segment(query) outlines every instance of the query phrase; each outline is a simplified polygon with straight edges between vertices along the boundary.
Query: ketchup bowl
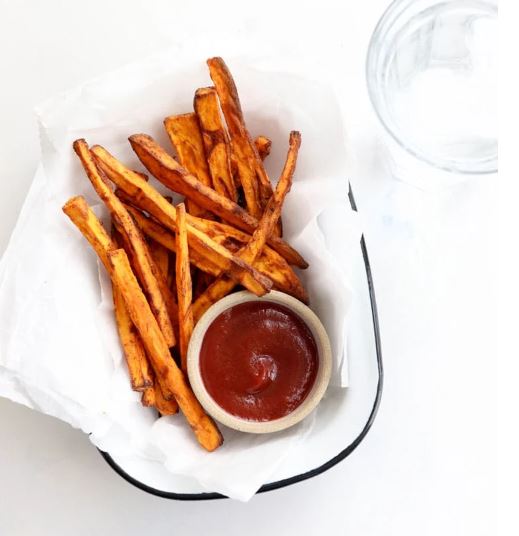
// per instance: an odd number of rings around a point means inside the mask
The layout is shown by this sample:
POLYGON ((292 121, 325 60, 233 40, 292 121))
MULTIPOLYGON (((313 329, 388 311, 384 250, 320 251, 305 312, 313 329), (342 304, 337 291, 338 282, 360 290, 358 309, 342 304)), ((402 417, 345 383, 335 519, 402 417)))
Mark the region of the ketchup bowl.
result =
POLYGON ((293 297, 278 291, 272 291, 260 298, 246 290, 229 295, 220 300, 208 309, 195 326, 189 345, 187 359, 188 375, 193 391, 204 408, 212 417, 229 428, 251 433, 270 433, 285 429, 299 422, 312 412, 323 396, 330 380, 332 357, 328 335, 319 319, 311 309, 293 297))

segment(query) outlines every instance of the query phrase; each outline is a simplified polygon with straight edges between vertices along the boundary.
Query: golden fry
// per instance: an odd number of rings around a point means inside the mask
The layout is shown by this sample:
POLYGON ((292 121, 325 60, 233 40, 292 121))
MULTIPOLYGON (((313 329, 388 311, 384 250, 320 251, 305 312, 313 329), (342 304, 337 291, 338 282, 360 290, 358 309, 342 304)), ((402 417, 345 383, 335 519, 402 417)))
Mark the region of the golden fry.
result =
MULTIPOLYGON (((140 391, 152 385, 151 379, 146 372, 146 357, 139 337, 128 314, 124 302, 116 286, 113 286, 113 298, 116 323, 133 390, 140 391)), ((71 198, 63 207, 63 210, 90 243, 110 274, 111 268, 108 258, 108 252, 117 248, 117 242, 110 237, 99 220, 82 196, 71 198)))
MULTIPOLYGON (((232 201, 220 195, 215 191, 207 187, 190 174, 173 158, 149 136, 142 134, 130 136, 130 142, 137 155, 143 164, 158 180, 171 189, 195 201, 200 206, 206 208, 224 220, 251 234, 258 225, 258 221, 238 205, 232 201)), ((291 264, 305 269, 308 265, 301 255, 279 237, 270 236, 268 242, 277 251, 291 264)))
POLYGON ((179 329, 180 339, 179 344, 182 368, 185 373, 187 370, 187 350, 193 329, 193 315, 191 310, 192 296, 192 287, 189 258, 186 217, 185 208, 183 202, 177 206, 177 212, 176 257, 176 276, 178 307, 179 329))
MULTIPOLYGON (((176 210, 159 192, 133 172, 127 168, 100 146, 96 146, 91 149, 102 168, 113 182, 135 200, 135 204, 149 213, 169 230, 176 231, 176 210)), ((260 273, 251 266, 236 257, 223 247, 213 241, 206 235, 188 223, 187 228, 190 248, 195 249, 203 257, 219 268, 222 272, 226 272, 234 279, 256 295, 262 295, 272 287, 270 279, 260 273)))
POLYGON ((258 153, 258 154, 262 161, 264 161, 270 153, 271 149, 272 141, 265 136, 261 135, 254 139, 254 144, 258 153))
POLYGON ((194 107, 197 114, 210 172, 214 189, 221 195, 236 202, 238 197, 236 188, 231 169, 231 157, 228 137, 221 118, 216 89, 211 88, 201 88, 196 91, 194 101, 194 107))
POLYGON ((200 444, 208 451, 212 451, 222 444, 223 439, 213 420, 206 414, 190 388, 182 372, 171 357, 168 346, 145 297, 132 271, 126 253, 121 249, 108 253, 112 269, 112 276, 115 283, 122 293, 130 315, 141 336, 144 345, 165 398, 170 399, 174 397, 194 432, 200 444))
POLYGON ((142 391, 152 386, 149 376, 146 379, 143 374, 143 369, 146 365, 146 355, 139 336, 132 322, 121 294, 116 286, 112 285, 115 318, 118 330, 120 340, 123 350, 130 378, 132 389, 136 391, 142 391))
MULTIPOLYGON (((176 248, 175 235, 169 230, 164 227, 132 206, 124 204, 128 211, 132 216, 143 233, 173 253, 176 253, 176 248)), ((191 263, 198 268, 203 271, 214 276, 218 276, 221 272, 219 268, 203 257, 195 250, 190 247, 189 254, 191 263)), ((131 202, 131 197, 128 201, 125 194, 125 202, 131 202)), ((174 263, 170 263, 171 267, 174 272, 174 263)))
POLYGON ((246 199, 249 212, 259 220, 263 210, 272 194, 272 186, 256 148, 247 130, 236 86, 232 76, 228 68, 222 58, 217 57, 207 60, 209 71, 217 92, 229 132, 234 155, 236 159, 238 170, 246 199), (248 183, 256 181, 256 189, 258 193, 259 212, 255 206, 250 206, 247 197, 248 183))
POLYGON ((167 400, 164 396, 160 385, 157 381, 154 387, 155 403, 154 405, 162 416, 174 415, 174 414, 178 413, 178 404, 175 399, 167 400))
MULTIPOLYGON (((281 255, 266 245, 253 265, 257 270, 271 279, 276 289, 287 293, 297 298, 303 302, 308 304, 308 296, 299 279, 292 269, 281 255)), ((187 221, 192 225, 206 234, 214 241, 235 254, 238 250, 250 241, 251 235, 222 223, 192 217, 188 213, 187 221)), ((172 252, 176 252, 175 238, 172 233, 138 210, 130 205, 125 205, 128 211, 132 216, 144 234, 152 238, 172 252)), ((218 267, 203 258, 195 250, 189 248, 190 263, 205 274, 204 281, 213 277, 218 277, 221 273, 218 267)), ((131 203, 133 199, 126 194, 122 194, 123 201, 131 203)), ((201 292, 197 282, 197 288, 195 294, 197 299, 201 292)), ((208 287, 209 281, 202 290, 208 287)))
POLYGON ((141 399, 142 405, 146 407, 155 407, 162 416, 172 415, 178 413, 178 405, 175 399, 166 400, 163 394, 159 383, 154 381, 154 385, 146 389, 143 393, 141 399))
MULTIPOLYGON (((89 179, 97 193, 111 213, 114 223, 121 233, 126 245, 131 253, 135 268, 148 298, 153 312, 169 346, 174 346, 175 340, 172 321, 169 316, 168 307, 166 300, 162 291, 166 283, 161 287, 159 281, 161 275, 150 255, 143 237, 139 230, 121 202, 109 187, 106 179, 98 168, 85 140, 76 140, 73 145, 75 151, 79 157, 89 179)), ((139 176, 139 180, 145 184, 148 183, 139 176)))
POLYGON ((110 272, 110 264, 108 258, 107 252, 116 247, 114 242, 90 207, 83 196, 77 196, 68 200, 62 208, 63 211, 76 226, 91 245, 102 262, 107 271, 110 272))
MULTIPOLYGON (((287 159, 276 189, 266 207, 258 226, 248 244, 241 249, 238 255, 246 261, 253 263, 260 254, 271 232, 280 216, 283 202, 291 186, 302 136, 297 132, 291 132, 287 159)), ((234 289, 235 283, 226 276, 222 276, 212 283, 205 292, 197 300, 193 306, 194 313, 196 320, 214 303, 225 296, 234 289)))
POLYGON ((169 273, 169 253, 168 249, 158 242, 153 239, 149 239, 148 242, 151 255, 166 281, 169 273))
MULTIPOLYGON (((205 155, 205 151, 197 116, 195 113, 188 113, 167 117, 164 121, 164 126, 172 144, 175 149, 182 166, 192 174, 201 182, 207 186, 212 188, 212 181, 205 155)), ((192 200, 187 200, 187 206, 189 213, 197 216, 208 217, 206 210, 198 206, 192 200)))

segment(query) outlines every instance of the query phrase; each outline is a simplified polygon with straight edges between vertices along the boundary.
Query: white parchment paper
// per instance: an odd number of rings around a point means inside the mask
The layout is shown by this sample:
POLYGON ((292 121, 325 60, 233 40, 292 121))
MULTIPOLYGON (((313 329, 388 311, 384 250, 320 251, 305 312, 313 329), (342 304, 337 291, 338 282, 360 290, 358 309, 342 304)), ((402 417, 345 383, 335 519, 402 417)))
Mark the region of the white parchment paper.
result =
MULTIPOLYGON (((126 140, 129 135, 145 131, 169 148, 162 124, 164 116, 191 111, 194 89, 211 84, 203 57, 177 57, 164 53, 86 83, 41 105, 37 110, 42 148, 42 167, 38 170, 8 247, 0 263, 0 395, 63 420, 84 431, 95 445, 120 457, 136 455, 160 461, 167 471, 196 479, 205 490, 220 492, 243 501, 250 498, 312 427, 314 415, 287 431, 267 436, 247 435, 223 428, 224 446, 211 455, 198 446, 182 415, 158 419, 153 410, 141 407, 139 394, 131 391, 114 323, 109 282, 90 247, 60 210, 70 196, 83 194, 103 219, 107 217, 70 146, 73 140, 82 136, 90 143, 102 144, 127 164, 142 169, 126 140)), ((287 149, 289 130, 301 130, 303 140, 294 183, 283 210, 285 238, 304 255, 311 267, 300 274, 309 291, 312 309, 319 315, 331 339, 334 361, 332 384, 343 388, 349 384, 345 341, 348 310, 352 299, 348 274, 350 253, 359 246, 359 224, 347 201, 348 173, 341 114, 331 87, 297 74, 285 74, 265 61, 258 63, 226 58, 236 80, 251 134, 265 134, 273 140, 273 151, 267 162, 267 170, 274 179, 280 172, 287 149)))

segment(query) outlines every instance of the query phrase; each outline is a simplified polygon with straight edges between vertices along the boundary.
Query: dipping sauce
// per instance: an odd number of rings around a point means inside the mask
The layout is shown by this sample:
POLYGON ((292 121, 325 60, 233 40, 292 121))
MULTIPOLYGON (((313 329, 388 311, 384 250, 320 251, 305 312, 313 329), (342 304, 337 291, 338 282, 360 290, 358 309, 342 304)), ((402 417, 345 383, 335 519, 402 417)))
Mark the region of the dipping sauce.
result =
POLYGON ((319 365, 316 342, 309 328, 298 315, 285 306, 270 301, 250 301, 233 306, 219 315, 207 329, 201 346, 199 362, 202 380, 209 394, 219 406, 232 415, 248 420, 268 421, 280 418, 292 412, 306 398, 314 383, 319 365))

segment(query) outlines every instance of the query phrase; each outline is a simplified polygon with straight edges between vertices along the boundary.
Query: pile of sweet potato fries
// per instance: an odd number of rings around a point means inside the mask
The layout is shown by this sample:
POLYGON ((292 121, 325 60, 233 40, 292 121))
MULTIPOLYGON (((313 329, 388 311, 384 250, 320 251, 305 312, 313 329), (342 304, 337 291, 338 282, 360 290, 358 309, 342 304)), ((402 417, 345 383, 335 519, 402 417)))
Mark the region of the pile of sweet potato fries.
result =
POLYGON ((207 63, 214 86, 196 90, 193 112, 165 118, 164 125, 176 154, 172 156, 147 134, 130 135, 130 144, 147 171, 172 191, 185 197, 185 201, 176 205, 151 185, 146 175, 127 167, 100 145, 90 147, 84 139, 75 140, 73 147, 93 187, 111 215, 112 229, 107 231, 81 195, 68 200, 62 209, 93 247, 111 278, 116 321, 133 389, 142 392, 142 405, 155 407, 162 415, 173 415, 180 409, 203 447, 211 452, 222 444, 222 437, 216 425, 203 409, 190 388, 186 368, 187 349, 194 325, 209 307, 239 286, 261 297, 274 287, 307 303, 307 293, 292 267, 307 268, 307 262, 282 237, 281 213, 283 202, 291 186, 301 139, 299 132, 290 132, 287 158, 274 189, 262 163, 270 151, 270 140, 263 136, 252 139, 246 127, 235 84, 222 58, 211 58, 207 63))

